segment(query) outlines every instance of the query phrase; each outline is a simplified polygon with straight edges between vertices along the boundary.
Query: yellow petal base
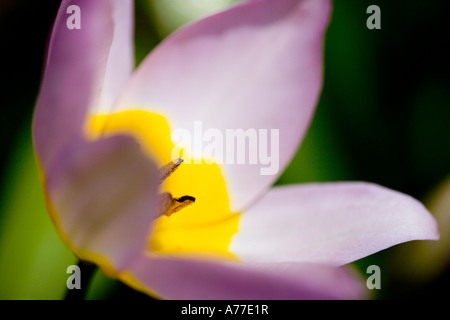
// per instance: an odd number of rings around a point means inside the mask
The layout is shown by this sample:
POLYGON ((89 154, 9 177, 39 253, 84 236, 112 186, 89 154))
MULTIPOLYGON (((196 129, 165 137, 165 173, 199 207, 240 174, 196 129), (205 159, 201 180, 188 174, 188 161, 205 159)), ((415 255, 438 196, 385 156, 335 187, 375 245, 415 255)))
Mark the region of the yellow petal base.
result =
MULTIPOLYGON (((161 186, 160 192, 168 192, 174 197, 180 197, 188 195, 196 198, 195 203, 168 217, 163 215, 155 221, 152 233, 148 242, 148 249, 155 254, 175 255, 204 256, 229 260, 238 260, 236 256, 228 250, 233 235, 237 233, 240 214, 231 212, 226 183, 221 167, 216 164, 209 164, 203 158, 201 164, 182 164, 161 186)), ((101 114, 91 116, 87 132, 92 139, 117 134, 126 134, 135 137, 145 151, 161 166, 172 161, 171 154, 174 145, 170 136, 171 130, 167 119, 162 115, 142 110, 130 110, 109 114, 101 114)))

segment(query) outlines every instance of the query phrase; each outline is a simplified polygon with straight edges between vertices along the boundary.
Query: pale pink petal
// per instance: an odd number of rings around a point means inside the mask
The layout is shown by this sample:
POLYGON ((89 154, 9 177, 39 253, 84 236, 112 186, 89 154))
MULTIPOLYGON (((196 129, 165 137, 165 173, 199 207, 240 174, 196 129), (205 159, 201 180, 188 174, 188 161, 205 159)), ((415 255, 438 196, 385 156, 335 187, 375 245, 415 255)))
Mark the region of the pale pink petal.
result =
POLYGON ((336 265, 343 265, 400 243, 413 240, 435 240, 439 237, 436 221, 421 203, 409 196, 374 184, 358 182, 324 183, 275 187, 247 211, 242 214, 238 232, 232 240, 230 251, 238 255, 241 260, 255 262, 306 262, 336 265))
POLYGON ((143 153, 135 140, 125 136, 115 136, 115 137, 89 142, 82 141, 67 148, 55 162, 46 181, 49 211, 63 239, 79 258, 99 264, 108 274, 115 270, 121 270, 132 259, 144 249, 152 222, 158 215, 158 190, 157 169, 150 159, 143 153))
POLYGON ((171 258, 154 258, 150 256, 142 256, 129 266, 126 276, 119 276, 124 282, 139 290, 167 299, 206 299, 211 300, 224 299, 266 299, 270 300, 281 299, 289 300, 298 299, 354 299, 361 298, 366 294, 359 277, 349 269, 327 267, 315 265, 289 264, 261 264, 229 263, 216 263, 203 261, 171 258))
MULTIPOLYGON (((273 157, 272 170, 262 175, 261 169, 271 165, 263 164, 260 155, 256 164, 231 164, 223 165, 231 195, 231 206, 234 211, 239 211, 267 189, 279 176, 296 151, 307 129, 317 103, 322 84, 323 37, 330 17, 331 5, 330 0, 255 0, 249 1, 185 27, 176 32, 154 50, 141 65, 133 76, 128 87, 119 99, 117 110, 140 108, 165 114, 174 129, 187 129, 194 135, 194 121, 202 121, 203 130, 218 129, 224 136, 226 129, 279 130, 279 151, 272 146, 273 157)), ((209 143, 205 142, 203 148, 209 143)))
POLYGON ((133 0, 111 0, 113 18, 114 22, 114 35, 107 62, 107 65, 100 97, 97 103, 93 108, 92 112, 106 112, 110 111, 118 96, 125 86, 134 68, 134 21, 133 0))
POLYGON ((94 104, 99 93, 106 67, 107 59, 113 38, 113 22, 110 1, 74 0, 63 0, 58 12, 50 39, 44 75, 33 120, 33 135, 35 148, 42 167, 45 172, 62 147, 72 139, 79 136, 83 127, 87 110, 94 104), (79 6, 81 13, 81 29, 69 29, 66 23, 73 13, 67 13, 67 8, 72 5, 79 6))

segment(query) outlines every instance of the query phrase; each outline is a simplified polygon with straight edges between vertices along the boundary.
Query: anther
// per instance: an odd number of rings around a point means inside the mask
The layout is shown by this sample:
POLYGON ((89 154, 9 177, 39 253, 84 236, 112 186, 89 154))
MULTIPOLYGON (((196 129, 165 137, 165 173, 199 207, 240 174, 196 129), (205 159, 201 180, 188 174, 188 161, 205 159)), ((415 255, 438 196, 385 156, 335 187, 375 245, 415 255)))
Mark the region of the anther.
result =
POLYGON ((195 202, 195 198, 191 196, 186 195, 179 198, 173 198, 170 194, 170 193, 165 192, 167 193, 162 193, 160 196, 160 206, 162 213, 169 217, 174 213, 194 203, 195 202))
POLYGON ((159 171, 160 176, 159 179, 160 183, 161 183, 169 176, 183 163, 183 159, 181 158, 179 158, 167 164, 160 168, 159 171))
MULTIPOLYGON (((179 211, 184 208, 194 203, 196 199, 194 197, 186 195, 179 198, 173 198, 171 194, 167 192, 165 192, 159 195, 159 206, 161 213, 169 217, 174 213, 179 211)), ((173 161, 159 169, 159 179, 161 183, 177 169, 183 162, 183 158, 179 158, 173 161)))

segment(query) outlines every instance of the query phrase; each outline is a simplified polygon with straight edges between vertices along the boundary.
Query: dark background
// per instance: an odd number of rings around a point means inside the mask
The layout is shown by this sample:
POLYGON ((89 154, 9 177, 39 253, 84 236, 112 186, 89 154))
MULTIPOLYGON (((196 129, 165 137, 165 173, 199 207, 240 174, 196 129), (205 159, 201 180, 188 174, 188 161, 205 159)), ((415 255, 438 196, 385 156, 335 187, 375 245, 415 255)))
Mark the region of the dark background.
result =
MULTIPOLYGON (((450 54, 448 18, 450 10, 448 1, 432 0, 392 1, 335 0, 333 18, 326 38, 324 90, 310 131, 297 155, 278 183, 292 183, 316 181, 351 180, 370 181, 409 194, 421 201, 450 174, 450 65, 448 61, 450 54), (366 8, 374 3, 381 8, 381 30, 368 30, 366 8)), ((0 132, 0 224, 6 225, 9 212, 8 200, 21 187, 11 190, 11 182, 20 171, 21 156, 15 156, 30 148, 30 134, 31 119, 40 83, 47 39, 60 2, 56 0, 36 1, 14 0, 1 0, 0 5, 0 25, 2 78, 0 104, 2 108, 0 132)), ((442 297, 441 289, 449 286, 448 271, 429 283, 420 285, 398 281, 388 276, 389 283, 374 298, 433 298, 442 297)), ((160 40, 155 32, 149 31, 152 25, 138 0, 136 7, 136 37, 138 62, 160 40)), ((136 298, 142 296, 115 282, 107 296, 136 298)), ((373 260, 381 266, 392 256, 383 252, 358 262, 361 269, 373 260)), ((31 201, 25 191, 21 196, 24 202, 31 201)))

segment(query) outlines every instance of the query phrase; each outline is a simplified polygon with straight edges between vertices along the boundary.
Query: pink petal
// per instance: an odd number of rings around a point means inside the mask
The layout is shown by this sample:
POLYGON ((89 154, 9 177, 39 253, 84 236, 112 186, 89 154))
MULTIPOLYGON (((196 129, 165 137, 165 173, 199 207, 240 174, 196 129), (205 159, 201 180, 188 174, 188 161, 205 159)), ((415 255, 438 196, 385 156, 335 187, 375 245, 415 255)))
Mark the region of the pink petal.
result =
POLYGON ((238 255, 243 261, 264 262, 306 262, 336 265, 343 265, 405 241, 430 239, 435 240, 439 238, 436 221, 420 202, 406 195, 370 183, 341 183, 308 184, 277 187, 272 190, 247 211, 242 214, 238 232, 232 240, 230 251, 238 255))
POLYGON ((64 151, 57 160, 47 178, 48 206, 54 222, 63 239, 79 258, 93 262, 99 265, 109 274, 122 269, 135 256, 141 253, 145 246, 152 221, 158 216, 158 183, 156 167, 140 149, 139 145, 132 138, 124 136, 117 136, 87 143, 82 141, 64 151))
POLYGON ((120 276, 121 280, 138 290, 167 299, 209 299, 213 300, 226 299, 287 299, 350 299, 361 298, 365 293, 359 278, 349 269, 297 264, 273 264, 217 263, 195 260, 168 258, 156 258, 149 255, 140 257, 128 268, 127 273, 120 276))
POLYGON ((203 129, 219 129, 224 135, 226 129, 279 129, 279 162, 272 175, 261 175, 260 169, 267 166, 259 164, 238 165, 228 164, 224 166, 230 189, 232 210, 239 211, 267 189, 277 178, 291 159, 303 138, 314 111, 322 85, 322 64, 323 36, 329 20, 331 4, 329 0, 256 0, 246 2, 221 13, 206 18, 181 29, 166 40, 151 53, 133 76, 123 96, 119 97, 118 110, 140 108, 166 115, 174 128, 186 129, 193 133, 194 120, 202 121, 203 129))
POLYGON ((94 106, 95 112, 106 112, 110 111, 120 93, 124 88, 134 68, 134 9, 133 0, 111 0, 112 12, 114 23, 114 34, 107 62, 107 65, 100 97, 98 101, 98 105, 94 106))
POLYGON ((75 1, 64 0, 61 5, 53 29, 48 50, 45 72, 37 105, 33 125, 33 131, 35 146, 41 163, 45 169, 63 146, 72 139, 80 134, 88 110, 105 111, 109 110, 126 83, 134 67, 133 30, 133 2, 129 0, 97 1, 79 0, 75 1), (67 8, 73 5, 80 7, 80 29, 69 29, 66 24, 73 13, 67 8))

